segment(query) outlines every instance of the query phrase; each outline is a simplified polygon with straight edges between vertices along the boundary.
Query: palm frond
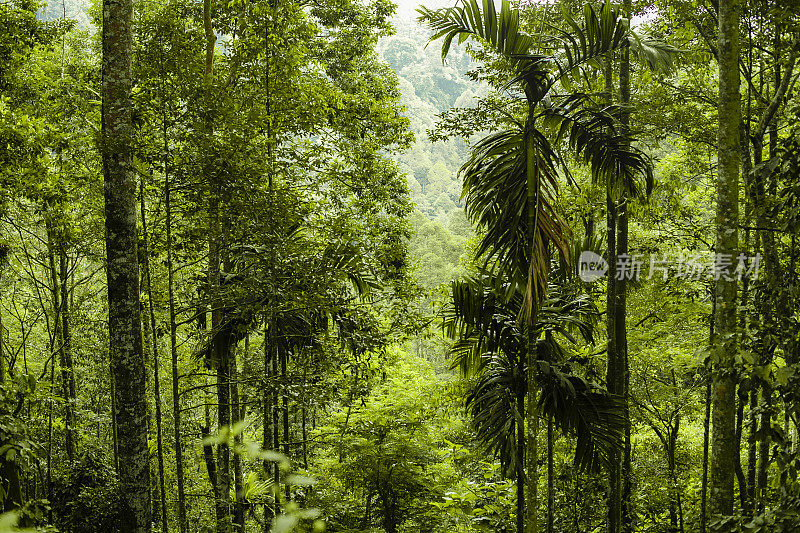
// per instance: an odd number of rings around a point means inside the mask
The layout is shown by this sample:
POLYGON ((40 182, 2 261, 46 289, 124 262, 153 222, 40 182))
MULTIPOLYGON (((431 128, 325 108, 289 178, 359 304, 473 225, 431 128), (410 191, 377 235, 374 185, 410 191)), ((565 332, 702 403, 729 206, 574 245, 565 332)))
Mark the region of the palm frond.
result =
POLYGON ((503 0, 499 15, 492 0, 482 0, 482 6, 475 0, 463 0, 462 6, 433 10, 422 6, 417 10, 420 14, 418 20, 432 29, 434 33, 429 42, 443 38, 442 51, 442 61, 446 58, 454 38, 458 37, 460 44, 470 37, 478 38, 497 52, 510 58, 515 57, 520 58, 528 56, 528 52, 534 42, 533 38, 519 29, 519 11, 511 8, 508 0, 503 0))
POLYGON ((597 472, 601 466, 609 467, 616 451, 621 449, 625 424, 624 405, 620 399, 592 386, 577 376, 564 374, 551 367, 549 372, 544 373, 540 372, 542 393, 540 401, 540 411, 546 416, 550 416, 562 431, 576 438, 575 466, 584 471, 597 472))
POLYGON ((359 296, 365 297, 374 289, 379 288, 380 284, 372 270, 364 259, 363 251, 348 243, 337 242, 329 244, 324 250, 320 261, 325 267, 325 271, 336 272, 345 276, 359 296))
POLYGON ((646 65, 653 71, 665 73, 672 71, 675 59, 680 50, 662 41, 653 39, 644 38, 640 36, 634 31, 629 29, 627 37, 628 45, 631 55, 639 62, 646 65))
MULTIPOLYGON (((517 283, 526 287, 531 261, 527 232, 529 217, 527 166, 523 145, 524 137, 522 132, 512 130, 489 135, 476 144, 470 158, 460 170, 464 185, 463 192, 468 217, 477 225, 487 230, 477 250, 478 255, 486 257, 487 264, 495 258, 504 258, 499 267, 517 283)), ((537 148, 539 175, 537 230, 542 240, 539 248, 544 249, 547 241, 563 254, 569 255, 569 228, 555 207, 558 190, 558 184, 555 166, 558 159, 546 138, 538 132, 534 136, 537 148)), ((537 281, 543 284, 547 281, 544 275, 549 267, 541 253, 538 258, 537 281)))
POLYGON ((507 475, 518 470, 516 447, 516 432, 520 426, 521 414, 517 408, 517 396, 524 393, 525 377, 520 368, 499 353, 491 362, 472 388, 466 400, 466 407, 471 416, 472 425, 476 432, 478 440, 486 446, 487 450, 500 458, 504 474, 507 475))
POLYGON ((628 30, 627 20, 621 17, 619 11, 615 9, 607 2, 601 8, 599 14, 590 4, 586 4, 581 12, 582 18, 580 25, 565 9, 564 17, 569 29, 561 32, 562 49, 563 59, 555 59, 558 72, 557 78, 576 77, 577 69, 586 66, 591 66, 598 69, 602 68, 602 61, 607 53, 628 46, 627 34, 628 30))
POLYGON ((631 145, 632 139, 619 122, 618 117, 623 110, 618 106, 609 106, 598 110, 585 104, 588 96, 579 93, 573 95, 556 105, 551 105, 543 110, 543 126, 553 132, 555 143, 566 142, 578 159, 583 159, 589 166, 596 180, 603 182, 610 180, 615 194, 625 191, 632 196, 640 196, 643 188, 646 195, 650 194, 654 181, 651 161, 644 153, 631 145))

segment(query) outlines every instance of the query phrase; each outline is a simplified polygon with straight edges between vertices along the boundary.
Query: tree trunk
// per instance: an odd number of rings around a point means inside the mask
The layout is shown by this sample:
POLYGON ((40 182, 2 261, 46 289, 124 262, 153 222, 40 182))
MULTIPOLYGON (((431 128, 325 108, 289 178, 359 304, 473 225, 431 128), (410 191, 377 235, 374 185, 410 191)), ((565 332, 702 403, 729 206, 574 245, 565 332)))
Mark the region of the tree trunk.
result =
POLYGON ((103 0, 102 136, 102 155, 105 184, 105 214, 110 357, 115 386, 115 402, 119 457, 119 481, 126 510, 120 514, 125 518, 124 530, 133 533, 151 532, 150 476, 147 438, 148 426, 146 402, 146 375, 142 351, 141 324, 139 305, 139 277, 136 217, 136 181, 132 172, 131 147, 133 133, 131 92, 132 0, 103 0))
POLYGON ((669 509, 671 530, 676 533, 683 530, 682 520, 681 499, 681 492, 678 486, 676 456, 677 446, 677 440, 679 435, 680 423, 680 415, 676 415, 674 427, 667 427, 667 441, 665 442, 668 467, 669 483, 669 509))
MULTIPOLYGON (((617 379, 616 385, 622 398, 624 407, 624 437, 621 473, 620 529, 624 533, 631 533, 633 526, 633 518, 631 514, 630 503, 632 489, 630 417, 629 412, 629 385, 630 375, 627 336, 627 279, 622 279, 616 285, 616 318, 615 330, 617 355, 622 373, 617 379)), ((631 101, 630 86, 630 60, 629 51, 626 47, 621 53, 619 80, 620 90, 620 103, 625 110, 631 101)), ((627 197, 623 196, 619 213, 617 254, 628 254, 628 220, 629 214, 627 197)), ((626 110, 619 117, 625 131, 630 129, 630 113, 626 110)), ((632 0, 624 0, 623 4, 624 16, 630 20, 632 12, 632 0)))
POLYGON ((53 336, 51 344, 53 353, 52 363, 55 367, 56 361, 55 352, 57 351, 61 377, 61 392, 64 403, 66 425, 64 434, 66 455, 69 461, 75 461, 75 451, 74 440, 71 433, 72 427, 68 420, 72 420, 74 426, 74 418, 70 416, 71 408, 68 400, 69 396, 68 373, 66 369, 65 340, 63 329, 64 322, 62 318, 67 304, 62 299, 62 278, 60 270, 56 263, 56 254, 62 255, 60 251, 63 245, 48 213, 45 219, 47 238, 47 254, 49 275, 51 282, 51 295, 53 318, 53 336))
POLYGON ((303 394, 302 400, 301 415, 302 449, 303 470, 308 470, 308 450, 307 444, 308 440, 307 425, 307 407, 308 399, 307 392, 308 388, 307 373, 308 368, 306 367, 303 374, 303 384, 302 388, 303 394))
POLYGON ((144 180, 140 181, 140 205, 142 228, 142 239, 145 276, 152 343, 155 413, 157 445, 158 482, 160 491, 160 515, 163 533, 168 533, 165 487, 162 422, 162 412, 160 388, 160 374, 158 348, 158 336, 154 308, 149 256, 149 238, 147 230, 146 208, 144 180))
MULTIPOLYGON (((218 492, 219 488, 217 470, 217 465, 214 456, 213 444, 203 442, 203 455, 207 473, 214 498, 216 508, 220 499, 218 492)), ((208 403, 205 404, 205 425, 201 427, 201 435, 204 441, 211 435, 211 417, 208 403)))
MULTIPOLYGON (((216 386, 218 401, 218 428, 230 427, 230 393, 229 374, 230 332, 227 326, 223 303, 220 299, 221 287, 221 247, 222 236, 220 216, 221 208, 222 185, 219 177, 213 173, 206 175, 209 181, 208 228, 208 282, 211 307, 211 350, 216 369, 216 386)), ((230 472, 230 451, 226 442, 220 442, 217 447, 217 464, 216 469, 217 489, 216 516, 218 533, 229 533, 231 529, 230 472)), ((212 24, 212 11, 211 0, 204 0, 204 32, 206 40, 204 81, 206 106, 210 106, 212 101, 214 50, 216 38, 212 24)), ((205 125, 206 138, 210 143, 213 138, 213 120, 207 117, 205 125)))
MULTIPOLYGON (((716 237, 716 253, 735 257, 738 249, 739 137, 740 105, 739 82, 739 36, 740 0, 720 0, 718 8, 719 26, 718 52, 719 62, 719 111, 716 237)), ((737 346, 736 300, 737 288, 736 279, 720 276, 717 281, 715 326, 716 332, 715 355, 716 365, 713 388, 713 414, 712 447, 710 470, 711 508, 713 514, 729 515, 733 514, 734 486, 734 455, 738 452, 735 436, 735 393, 734 358, 737 346)))
POLYGON ((752 508, 755 501, 756 473, 757 467, 757 451, 758 443, 756 436, 758 425, 758 420, 756 416, 756 410, 758 399, 758 389, 751 384, 749 395, 748 428, 749 433, 748 446, 748 458, 747 483, 745 489, 747 492, 748 512, 752 512, 752 508))
POLYGON ((180 533, 187 533, 188 525, 184 479, 183 453, 181 429, 180 387, 179 378, 177 338, 177 329, 174 284, 172 221, 171 185, 167 159, 168 149, 168 138, 166 119, 163 123, 164 161, 164 172, 165 176, 164 189, 165 202, 168 285, 170 343, 173 413, 174 425, 174 444, 176 460, 176 472, 178 495, 178 518, 180 533))
POLYGON ((65 435, 67 455, 72 461, 77 457, 77 423, 75 413, 77 396, 72 355, 72 336, 70 319, 68 258, 65 248, 66 244, 62 241, 59 245, 59 271, 61 298, 61 310, 60 314, 61 322, 61 338, 62 346, 60 351, 62 356, 61 364, 62 384, 65 406, 65 435))
MULTIPOLYGON (((243 476, 241 458, 238 453, 233 453, 234 492, 236 497, 234 508, 234 533, 243 533, 245 529, 245 508, 242 500, 243 494, 243 476)), ((231 422, 232 426, 236 426, 243 418, 241 411, 238 382, 238 367, 236 353, 235 349, 231 351, 230 361, 231 399, 231 422)), ((241 431, 237 431, 234 436, 234 441, 236 446, 242 446, 242 436, 241 431)), ((245 346, 249 346, 247 339, 245 346)), ((245 354, 248 351, 246 347, 245 354)))
MULTIPOLYGON (((539 415, 537 403, 537 391, 535 385, 531 385, 533 381, 533 369, 529 371, 525 411, 527 423, 527 442, 522 455, 525 459, 526 471, 525 487, 527 492, 526 505, 526 533, 538 533, 539 529, 538 516, 538 482, 539 478, 538 465, 538 441, 539 415)), ((529 365, 531 369, 535 367, 535 358, 529 358, 529 365)))
MULTIPOLYGON (((621 312, 619 305, 620 284, 625 282, 616 278, 616 259, 620 253, 617 241, 620 205, 613 196, 614 183, 609 175, 606 185, 606 204, 607 210, 606 223, 608 251, 608 271, 606 301, 607 362, 606 385, 609 392, 621 396, 621 383, 623 376, 622 352, 618 344, 621 312)), ((622 492, 622 455, 617 451, 613 451, 611 459, 607 504, 608 533, 621 533, 622 492)), ((613 58, 609 53, 605 58, 604 70, 606 103, 610 105, 613 101, 613 58)))
MULTIPOLYGON (((289 397, 288 393, 289 387, 289 382, 287 370, 288 360, 288 349, 279 347, 278 353, 280 358, 281 374, 282 402, 283 444, 283 452, 288 458, 290 455, 290 441, 289 404, 289 397)), ((285 485, 285 493, 288 500, 290 493, 290 487, 287 482, 285 485)))
MULTIPOLYGON (((749 507, 748 486, 741 463, 740 452, 733 456, 736 480, 739 486, 740 505, 743 513, 747 515, 750 511, 749 507)), ((736 441, 737 449, 741 446, 744 412, 744 406, 747 400, 747 392, 740 383, 737 394, 736 419, 735 425, 736 429, 736 441)))
POLYGON ((548 479, 548 498, 547 521, 547 533, 553 533, 554 523, 554 434, 553 421, 552 417, 548 418, 547 435, 548 479))
POLYGON ((707 529, 707 500, 708 478, 709 454, 709 443, 711 408, 711 396, 712 390, 711 375, 705 375, 706 382, 704 403, 705 401, 704 426, 703 450, 702 471, 701 491, 700 512, 700 533, 706 533, 707 529))
MULTIPOLYGON (((704 429, 702 471, 700 513, 700 533, 706 533, 707 529, 707 501, 709 454, 709 443, 711 411, 712 385, 712 377, 709 371, 712 366, 706 361, 706 373, 705 377, 706 383, 704 403, 705 408, 703 425, 704 429)), ((715 343, 715 324, 714 322, 716 314, 716 285, 712 283, 711 290, 712 309, 709 321, 709 344, 712 348, 715 343)))
POLYGON ((516 524, 518 533, 525 533, 526 519, 525 511, 526 507, 525 492, 525 474, 524 470, 525 460, 525 434, 524 430, 525 396, 521 389, 517 394, 517 407, 518 415, 516 423, 516 458, 517 462, 516 475, 516 524))
MULTIPOLYGON (((229 359, 230 355, 230 330, 221 324, 223 319, 221 310, 213 310, 212 315, 214 358, 217 366, 216 379, 216 385, 218 400, 218 429, 228 428, 231 424, 229 359)), ((217 482, 218 486, 217 495, 218 499, 216 508, 219 533, 226 533, 230 531, 231 506, 230 493, 231 482, 230 469, 230 450, 227 442, 220 442, 217 447, 217 482)))
MULTIPOLYGON (((527 337, 527 346, 520 363, 520 375, 525 377, 526 387, 522 394, 527 396, 527 402, 520 403, 520 432, 524 437, 527 424, 527 443, 524 438, 518 438, 518 456, 522 462, 519 473, 525 472, 524 476, 527 493, 524 503, 525 517, 525 528, 517 531, 532 533, 538 533, 538 458, 537 439, 539 414, 536 399, 537 395, 538 351, 535 330, 539 300, 546 289, 546 271, 542 280, 534 266, 543 257, 543 263, 548 264, 549 258, 544 239, 539 230, 539 215, 541 184, 539 172, 539 159, 534 135, 535 109, 532 103, 528 101, 528 116, 525 123, 524 140, 528 219, 526 233, 530 263, 527 275, 527 292, 525 306, 523 312, 527 337)), ((518 487, 518 498, 524 496, 523 490, 518 487)))
MULTIPOLYGON (((274 318, 268 318, 264 324, 264 375, 263 396, 263 431, 262 448, 266 450, 273 449, 273 427, 274 395, 273 391, 274 387, 274 343, 272 337, 274 326, 274 318)), ((276 510, 271 508, 265 501, 263 513, 263 533, 269 533, 271 520, 276 510)), ((266 477, 274 480, 277 475, 272 469, 277 469, 277 464, 265 460, 263 466, 266 477)))

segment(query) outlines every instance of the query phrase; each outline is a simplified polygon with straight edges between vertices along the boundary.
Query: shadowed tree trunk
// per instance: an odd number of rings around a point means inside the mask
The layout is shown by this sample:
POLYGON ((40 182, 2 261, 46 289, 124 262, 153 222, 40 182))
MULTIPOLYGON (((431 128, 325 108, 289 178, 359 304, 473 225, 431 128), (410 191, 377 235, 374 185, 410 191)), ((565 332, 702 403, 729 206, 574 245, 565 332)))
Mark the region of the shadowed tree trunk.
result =
POLYGON ((553 419, 549 416, 547 426, 547 449, 548 471, 548 497, 547 520, 547 533, 553 533, 554 523, 554 436, 553 419))
MULTIPOLYGON (((16 462, 8 459, 4 453, 0 457, 0 481, 2 481, 2 489, 3 493, 2 504, 3 511, 7 512, 12 510, 21 508, 23 505, 23 499, 19 474, 19 468, 16 462)), ((5 386, 6 374, 2 319, 2 315, 0 315, 0 386, 5 386)), ((0 257, 0 279, 1 279, 6 260, 5 257, 0 257)))
POLYGON ((176 472, 178 496, 178 518, 180 533, 186 533, 188 529, 184 480, 183 453, 181 429, 180 386, 179 380, 176 313, 175 303, 173 257, 171 184, 167 158, 169 151, 166 117, 164 117, 163 125, 164 161, 164 172, 165 176, 164 189, 166 219, 165 223, 166 229, 169 313, 170 349, 171 362, 174 438, 174 442, 176 461, 176 472))
POLYGON ((125 509, 121 514, 125 519, 124 530, 133 533, 151 532, 150 476, 147 439, 146 376, 142 350, 141 325, 139 302, 139 279, 137 231, 136 185, 131 162, 132 124, 131 84, 132 0, 103 0, 102 133, 101 144, 104 180, 110 361, 115 387, 115 405, 119 463, 118 476, 125 509))
MULTIPOLYGON (((620 524, 622 533, 630 533, 633 529, 633 520, 630 503, 632 489, 630 417, 629 412, 629 387, 630 375, 627 333, 627 282, 623 279, 615 286, 617 305, 615 330, 617 355, 622 372, 616 384, 623 399, 625 411, 625 424, 622 462, 620 474, 621 478, 620 524)), ((620 103, 625 108, 630 105, 630 51, 626 48, 621 53, 619 81, 620 87, 620 103)), ((627 198, 623 198, 620 207, 617 249, 617 254, 628 254, 628 223, 629 211, 627 198)), ((630 20, 632 11, 632 0, 623 0, 623 15, 630 20)), ((626 111, 619 116, 624 129, 628 130, 630 126, 630 113, 626 111)))
POLYGON ((516 519, 517 531, 525 533, 526 519, 525 511, 526 507, 525 494, 525 475, 524 471, 525 457, 525 436, 524 427, 525 397, 522 391, 517 391, 517 402, 518 418, 516 422, 517 454, 516 493, 516 519))
MULTIPOLYGON (((155 413, 157 448, 158 482, 160 493, 160 515, 163 533, 168 533, 164 471, 161 394, 160 389, 160 370, 158 350, 158 335, 154 309, 149 253, 149 236, 147 230, 146 206, 144 180, 140 181, 140 206, 142 226, 142 240, 146 288, 148 300, 148 306, 152 343, 155 413)), ((64 330, 68 330, 65 323, 64 330)))
MULTIPOLYGON (((289 380, 287 370, 289 351, 286 347, 279 347, 278 351, 280 362, 282 397, 282 410, 283 440, 283 453, 290 458, 290 440, 289 403, 289 380)), ((288 483, 285 483, 285 493, 288 501, 290 494, 290 487, 288 483)))
MULTIPOLYGON (((62 275, 60 265, 62 255, 61 250, 63 246, 61 239, 49 215, 45 220, 47 236, 47 254, 53 317, 53 340, 52 344, 57 350, 61 376, 61 392, 64 403, 64 411, 65 429, 64 434, 65 442, 65 451, 69 460, 74 461, 76 457, 75 442, 72 433, 74 425, 74 418, 72 414, 72 406, 69 401, 69 378, 66 366, 66 357, 65 350, 66 342, 63 327, 66 322, 63 318, 66 308, 66 300, 61 297, 66 297, 66 291, 62 291, 62 275), (56 257, 57 253, 59 257, 59 263, 57 266, 56 257)), ((55 367, 56 361, 55 356, 52 363, 55 367)), ((52 209, 49 205, 47 209, 52 209)))
MULTIPOLYGON (((739 83, 739 40, 740 0, 720 0, 718 7, 719 32, 718 45, 719 68, 718 157, 716 230, 716 253, 735 257, 738 250, 739 138, 740 104, 739 83)), ((716 363, 713 386, 713 413, 712 446, 710 468, 711 510, 713 514, 731 515, 733 511, 734 491, 734 455, 738 453, 735 431, 735 393, 736 383, 733 369, 737 328, 736 316, 737 290, 736 279, 721 274, 717 280, 716 295, 715 335, 714 358, 716 363)))
MULTIPOLYGON (((265 319, 263 348, 264 352, 264 362, 263 409, 263 431, 262 448, 266 450, 273 449, 273 414, 275 402, 274 397, 274 363, 275 359, 273 335, 274 327, 274 318, 265 319)), ((263 533, 269 533, 271 518, 276 513, 276 508, 271 508, 269 503, 265 501, 264 510, 263 533)), ((263 466, 266 478, 276 480, 274 476, 278 475, 272 470, 277 468, 277 464, 265 460, 263 466)))
MULTIPOLYGON (((606 184, 606 226, 608 250, 608 271, 606 295, 606 314, 607 352, 606 385, 609 393, 621 395, 624 369, 621 350, 618 345, 620 320, 624 320, 619 299, 620 287, 625 281, 616 279, 617 256, 622 252, 618 249, 618 228, 620 221, 619 213, 621 204, 613 196, 613 177, 609 175, 606 184)), ((617 533, 621 532, 622 456, 618 451, 614 451, 611 461, 612 466, 609 475, 609 492, 607 500, 608 509, 607 518, 609 533, 617 533)), ((611 54, 607 54, 604 67, 606 105, 611 105, 613 101, 613 63, 611 54)))
MULTIPOLYGON (((238 453, 234 453, 233 458, 234 490, 236 497, 234 508, 233 528, 236 533, 242 533, 245 529, 245 509, 242 501, 243 491, 243 475, 241 458, 238 453)), ((236 350, 232 349, 230 356, 230 375, 231 407, 231 424, 235 425, 243 419, 243 415, 240 402, 238 376, 238 368, 236 350)), ((234 436, 235 446, 242 446, 242 435, 240 430, 234 436)), ((249 350, 249 337, 245 337, 245 355, 249 350)))
MULTIPOLYGON (((741 509, 745 515, 749 514, 749 509, 748 486, 741 463, 741 458, 739 452, 733 456, 736 480, 739 487, 739 496, 741 509)), ((737 447, 741 447, 741 443, 744 415, 744 407, 748 398, 747 390, 740 384, 737 391, 737 401, 735 426, 737 447)))
POLYGON ((61 358, 62 387, 65 404, 65 435, 67 455, 72 461, 77 457, 77 423, 75 413, 77 396, 72 353, 72 334, 70 316, 69 279, 68 258, 63 237, 58 245, 59 265, 59 282, 61 295, 60 299, 61 337, 61 358))
MULTIPOLYGON (((231 345, 230 329, 227 327, 224 306, 220 299, 221 288, 222 244, 221 214, 222 188, 221 178, 213 169, 209 171, 210 164, 206 169, 209 184, 208 213, 208 283, 211 306, 211 353, 216 369, 216 379, 218 428, 225 428, 231 424, 229 360, 231 345)), ((216 484, 216 504, 217 533, 227 533, 231 531, 230 468, 230 452, 227 442, 220 442, 217 447, 216 484)), ((203 13, 205 42, 205 67, 204 74, 205 100, 204 105, 211 107, 213 96, 214 59, 216 36, 212 23, 212 0, 203 0, 203 13)), ((213 140, 213 127, 212 110, 208 108, 204 126, 204 132, 209 142, 213 140)))

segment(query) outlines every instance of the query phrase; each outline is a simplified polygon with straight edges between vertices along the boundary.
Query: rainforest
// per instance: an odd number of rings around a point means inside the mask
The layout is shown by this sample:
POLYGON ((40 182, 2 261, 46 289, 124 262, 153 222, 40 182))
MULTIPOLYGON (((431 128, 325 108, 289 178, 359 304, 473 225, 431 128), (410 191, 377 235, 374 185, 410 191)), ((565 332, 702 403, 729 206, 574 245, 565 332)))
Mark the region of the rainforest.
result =
POLYGON ((0 532, 127 533, 800 533, 800 249, 800 64, 800 0, 1 0, 0 22, 0 532))

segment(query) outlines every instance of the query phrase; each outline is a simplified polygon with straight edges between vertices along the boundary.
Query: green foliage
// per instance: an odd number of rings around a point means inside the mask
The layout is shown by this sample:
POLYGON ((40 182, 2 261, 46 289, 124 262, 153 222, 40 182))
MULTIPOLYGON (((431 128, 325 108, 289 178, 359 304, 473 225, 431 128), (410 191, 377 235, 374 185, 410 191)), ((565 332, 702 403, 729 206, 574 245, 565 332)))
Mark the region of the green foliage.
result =
MULTIPOLYGON (((425 27, 385 0, 212 2, 213 73, 205 83, 204 22, 200 4, 135 2, 133 75, 134 173, 142 183, 152 294, 142 285, 143 310, 153 303, 155 328, 144 326, 152 471, 163 460, 167 526, 175 532, 179 453, 191 531, 217 531, 215 490, 210 481, 226 447, 232 451, 231 512, 242 512, 246 530, 329 531, 466 533, 515 530, 517 485, 506 477, 515 468, 519 401, 535 378, 538 414, 554 422, 553 456, 543 454, 544 427, 539 429, 539 470, 552 458, 553 478, 539 477, 539 495, 553 483, 555 531, 604 531, 606 480, 597 472, 622 439, 620 404, 602 391, 605 335, 597 325, 607 285, 568 282, 581 250, 604 251, 605 192, 649 195, 629 200, 631 254, 642 260, 643 278, 627 286, 627 325, 632 455, 631 517, 634 531, 700 530, 704 423, 713 284, 710 279, 647 278, 647 257, 711 256, 716 158, 716 15, 702 3, 661 1, 645 18, 629 22, 615 8, 582 4, 560 13, 554 3, 511 4, 472 0, 444 9, 420 8, 425 27), (604 60, 632 55, 631 104, 606 106, 604 60), (536 313, 535 354, 526 354, 525 306, 531 261, 553 280, 536 313), (231 425, 219 428, 224 387, 239 394, 231 425), (216 337, 229 338, 230 368, 222 369, 212 348, 216 337), (171 393, 170 304, 175 308, 175 397, 171 393), (171 262, 167 261, 165 190, 171 199, 171 262), (220 254, 220 283, 209 278, 211 244, 220 254), (161 447, 156 436, 156 405, 161 407, 161 447), (443 47, 426 46, 431 28, 443 47), (153 394, 158 363, 161 397, 153 394), (564 256, 556 269, 553 244, 564 256)), ((116 445, 108 368, 102 174, 95 140, 100 124, 99 3, 11 0, 0 3, 0 334, 0 468, 3 508, 0 531, 32 526, 65 531, 124 531, 125 512, 111 459, 116 445), (70 462, 65 437, 73 433, 79 454, 70 462)), ((766 463, 760 508, 708 520, 713 531, 798 531, 797 434, 800 376, 797 301, 800 143, 792 125, 799 106, 793 90, 779 106, 759 146, 753 143, 780 76, 796 77, 797 1, 748 3, 743 22, 743 134, 754 169, 743 176, 741 250, 751 255, 772 246, 775 259, 761 279, 742 286, 736 372, 741 474, 752 492, 766 463)), ((160 485, 153 483, 154 517, 160 510, 160 485)))
POLYGON ((126 509, 113 467, 104 462, 102 451, 94 449, 86 449, 78 461, 68 466, 59 477, 54 480, 52 505, 55 519, 55 526, 64 532, 109 533, 124 533, 129 511, 126 509))
POLYGON ((433 502, 434 507, 458 522, 466 522, 479 531, 512 531, 514 526, 514 518, 515 488, 513 482, 501 479, 499 465, 495 463, 480 463, 484 471, 477 481, 468 481, 462 490, 446 492, 443 502, 433 502))
POLYGON ((331 425, 318 428, 317 433, 330 447, 317 458, 322 476, 319 493, 313 495, 330 514, 329 523, 331 528, 364 529, 370 526, 382 526, 385 531, 396 531, 402 527, 422 531, 441 531, 446 529, 430 511, 429 502, 440 500, 444 494, 444 488, 455 479, 453 467, 435 452, 446 434, 452 431, 453 422, 446 419, 444 389, 447 385, 425 361, 401 353, 395 363, 385 369, 385 378, 357 405, 342 406, 330 417, 331 425))
POLYGON ((576 343, 575 331, 586 341, 591 341, 592 325, 594 311, 588 299, 551 288, 551 296, 542 303, 533 334, 539 340, 535 357, 525 361, 528 337, 519 320, 523 303, 521 291, 513 285, 485 275, 481 278, 452 282, 452 303, 445 311, 444 328, 448 336, 456 341, 451 350, 454 364, 466 377, 476 377, 466 400, 479 440, 500 457, 505 473, 520 469, 515 435, 521 414, 517 411, 517 401, 528 393, 527 379, 534 378, 541 392, 539 403, 542 413, 553 418, 562 430, 577 437, 575 464, 579 469, 598 470, 601 463, 607 465, 614 449, 621 447, 622 417, 619 402, 576 375, 571 375, 569 365, 565 365, 565 350, 557 340, 556 335, 569 342, 576 343))

